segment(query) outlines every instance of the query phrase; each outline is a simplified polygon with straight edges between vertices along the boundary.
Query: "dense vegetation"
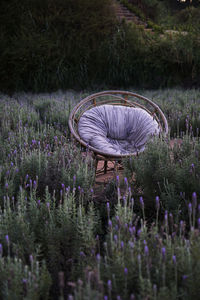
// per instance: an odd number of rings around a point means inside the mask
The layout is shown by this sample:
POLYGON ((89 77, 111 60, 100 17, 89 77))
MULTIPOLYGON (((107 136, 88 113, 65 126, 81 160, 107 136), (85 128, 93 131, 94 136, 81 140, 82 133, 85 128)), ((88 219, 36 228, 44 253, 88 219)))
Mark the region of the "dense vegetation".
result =
POLYGON ((13 0, 2 0, 0 4, 0 90, 11 93, 15 91, 46 91, 70 88, 77 89, 89 87, 96 88, 96 86, 123 87, 129 86, 154 88, 178 85, 190 87, 199 87, 200 68, 199 7, 192 6, 180 11, 178 15, 173 11, 167 8, 166 1, 136 1, 144 4, 142 12, 148 23, 154 30, 153 34, 146 31, 140 26, 119 22, 116 18, 112 0, 61 0, 57 1, 49 0, 23 0, 19 1, 13 0), (178 30, 186 30, 187 34, 160 34, 167 28, 173 29, 180 22, 178 30), (153 2, 159 9, 152 8, 153 2), (154 12, 156 16, 151 16, 150 11, 154 12), (164 18, 170 12, 168 19, 164 18))
POLYGON ((170 141, 156 140, 149 144, 145 152, 137 157, 124 161, 125 177, 121 179, 117 176, 106 186, 99 202, 95 196, 93 159, 90 153, 82 155, 81 150, 71 139, 67 123, 71 106, 80 100, 83 94, 70 92, 46 95, 17 94, 11 98, 1 94, 0 109, 0 206, 0 299, 66 299, 70 300, 99 299, 173 299, 197 299, 199 295, 200 265, 200 204, 199 200, 200 152, 199 128, 200 122, 200 90, 161 90, 142 92, 160 105, 168 118, 172 136, 182 140, 172 148, 170 141))
POLYGON ((200 292, 200 185, 200 89, 147 90, 140 92, 139 88, 157 88, 173 86, 200 87, 200 9, 198 0, 181 2, 173 0, 119 0, 143 20, 152 31, 148 31, 143 27, 117 20, 113 0, 1 0, 0 7, 0 90, 11 95, 0 94, 0 299, 13 300, 30 299, 105 300, 198 299, 200 292), (68 119, 72 107, 92 89, 104 87, 119 88, 137 86, 137 91, 159 104, 169 121, 170 133, 167 139, 156 139, 148 143, 144 154, 124 160, 124 179, 118 176, 106 184, 101 194, 96 194, 94 159, 89 151, 83 152, 71 137, 68 126, 68 119), (88 90, 85 92, 61 92, 53 94, 29 94, 23 92, 63 90, 68 88, 88 90), (175 32, 165 32, 173 28, 175 32))

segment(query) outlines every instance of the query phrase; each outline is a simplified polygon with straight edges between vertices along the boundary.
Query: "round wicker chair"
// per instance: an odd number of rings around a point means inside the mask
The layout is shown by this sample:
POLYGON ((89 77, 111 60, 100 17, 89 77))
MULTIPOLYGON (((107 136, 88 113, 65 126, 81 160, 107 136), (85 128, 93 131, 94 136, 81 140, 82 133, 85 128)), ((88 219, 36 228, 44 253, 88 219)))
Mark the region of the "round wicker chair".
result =
POLYGON ((135 108, 139 108, 146 111, 152 117, 152 119, 157 121, 160 133, 165 137, 168 133, 168 125, 167 120, 164 114, 157 104, 147 98, 137 94, 131 92, 125 91, 105 91, 93 94, 85 98, 79 103, 75 106, 71 113, 69 117, 69 127, 72 134, 75 138, 81 145, 94 153, 96 164, 96 169, 99 160, 104 160, 104 174, 107 170, 107 162, 111 161, 115 162, 115 166, 125 157, 136 155, 138 155, 138 151, 122 154, 115 154, 106 152, 96 148, 91 145, 80 136, 78 129, 80 119, 83 115, 85 113, 95 107, 106 105, 111 105, 135 108))

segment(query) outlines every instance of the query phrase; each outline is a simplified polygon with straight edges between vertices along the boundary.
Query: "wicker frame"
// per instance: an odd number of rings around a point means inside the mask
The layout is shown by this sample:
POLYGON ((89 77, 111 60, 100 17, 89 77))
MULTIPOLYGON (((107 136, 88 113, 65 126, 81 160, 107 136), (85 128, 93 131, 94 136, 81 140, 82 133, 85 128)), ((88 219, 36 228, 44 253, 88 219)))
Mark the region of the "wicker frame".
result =
POLYGON ((102 152, 95 148, 89 145, 79 136, 78 129, 78 123, 80 118, 84 112, 96 106, 107 104, 133 107, 137 107, 141 108, 145 110, 152 116, 156 119, 160 127, 162 133, 165 137, 168 133, 168 125, 167 120, 164 114, 157 104, 147 98, 137 94, 131 92, 125 91, 105 91, 93 94, 85 98, 79 103, 77 104, 71 112, 69 118, 69 127, 72 134, 75 138, 83 147, 87 148, 93 152, 95 156, 98 165, 98 160, 104 160, 105 164, 104 173, 106 173, 107 165, 107 161, 119 161, 126 157, 139 154, 137 153, 124 154, 120 155, 118 154, 114 155, 102 152))

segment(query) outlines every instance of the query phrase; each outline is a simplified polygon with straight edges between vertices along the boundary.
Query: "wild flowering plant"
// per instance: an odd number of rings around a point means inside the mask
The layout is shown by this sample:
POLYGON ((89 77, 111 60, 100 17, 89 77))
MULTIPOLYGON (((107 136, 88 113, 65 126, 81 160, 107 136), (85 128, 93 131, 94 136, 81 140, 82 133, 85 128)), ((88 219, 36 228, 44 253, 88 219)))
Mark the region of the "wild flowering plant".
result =
POLYGON ((176 216, 181 212, 183 217, 184 213, 187 217, 187 212, 185 208, 189 202, 193 193, 193 192, 200 193, 199 180, 200 173, 199 154, 200 147, 199 140, 187 135, 185 135, 179 144, 175 142, 173 149, 169 141, 163 141, 159 139, 155 139, 147 145, 146 151, 137 157, 127 159, 124 163, 126 175, 130 177, 134 176, 135 180, 134 185, 136 194, 145 196, 147 202, 146 206, 149 207, 150 214, 153 214, 154 209, 152 205, 152 199, 159 195, 161 202, 161 206, 163 210, 167 209, 173 211, 176 216))
POLYGON ((125 177, 121 181, 118 175, 105 189, 106 202, 95 200, 94 173, 93 162, 89 153, 84 157, 79 149, 70 139, 66 120, 70 107, 65 100, 60 101, 33 101, 28 97, 22 102, 15 100, 1 102, 0 135, 1 146, 0 168, 0 299, 65 299, 69 300, 104 299, 198 299, 199 294, 200 266, 199 248, 200 244, 200 227, 199 180, 200 172, 199 157, 200 149, 198 137, 190 133, 183 135, 182 144, 175 144, 173 150, 168 142, 157 140, 150 144, 144 153, 125 162, 125 177))
MULTIPOLYGON (((195 214, 195 222, 191 226, 185 221, 181 220, 177 224, 172 213, 165 211, 164 216, 160 223, 156 222, 148 223, 144 216, 145 206, 145 199, 141 198, 139 200, 143 216, 142 218, 134 213, 134 202, 129 189, 129 193, 118 199, 115 216, 110 219, 110 209, 107 202, 107 235, 102 248, 99 253, 98 247, 96 257, 89 264, 84 278, 80 278, 74 286, 74 293, 67 299, 85 299, 88 295, 93 299, 120 299, 162 299, 176 299, 181 295, 181 299, 195 299, 199 293, 199 286, 200 274, 199 270, 200 258, 198 249, 200 245, 200 216, 194 201, 188 212, 192 220, 195 214)), ((160 200, 157 196, 154 201, 155 209, 159 215, 160 204, 160 200)))

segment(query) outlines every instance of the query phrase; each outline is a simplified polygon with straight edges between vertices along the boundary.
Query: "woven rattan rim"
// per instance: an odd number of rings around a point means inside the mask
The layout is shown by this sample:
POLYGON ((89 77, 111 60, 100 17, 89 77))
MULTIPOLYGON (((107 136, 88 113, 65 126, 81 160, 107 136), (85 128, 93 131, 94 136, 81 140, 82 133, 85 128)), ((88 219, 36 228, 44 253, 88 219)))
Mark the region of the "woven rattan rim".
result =
POLYGON ((69 127, 72 134, 79 143, 83 146, 94 152, 95 155, 101 155, 101 156, 118 160, 127 157, 139 154, 135 152, 128 154, 124 154, 118 155, 120 154, 113 155, 110 153, 105 153, 87 144, 79 135, 77 128, 78 122, 82 114, 89 109, 93 107, 105 104, 126 106, 135 107, 139 107, 145 110, 152 116, 156 119, 161 129, 161 134, 165 137, 168 133, 168 123, 166 118, 164 114, 157 104, 156 104, 151 100, 147 98, 132 92, 124 91, 117 91, 110 90, 112 91, 105 91, 93 94, 85 98, 74 107, 70 114, 69 119, 69 127), (104 97, 111 97, 111 99, 103 100, 100 99, 104 97), (138 103, 135 101, 143 101, 145 104, 138 103), (149 110, 150 107, 153 111, 149 110))

